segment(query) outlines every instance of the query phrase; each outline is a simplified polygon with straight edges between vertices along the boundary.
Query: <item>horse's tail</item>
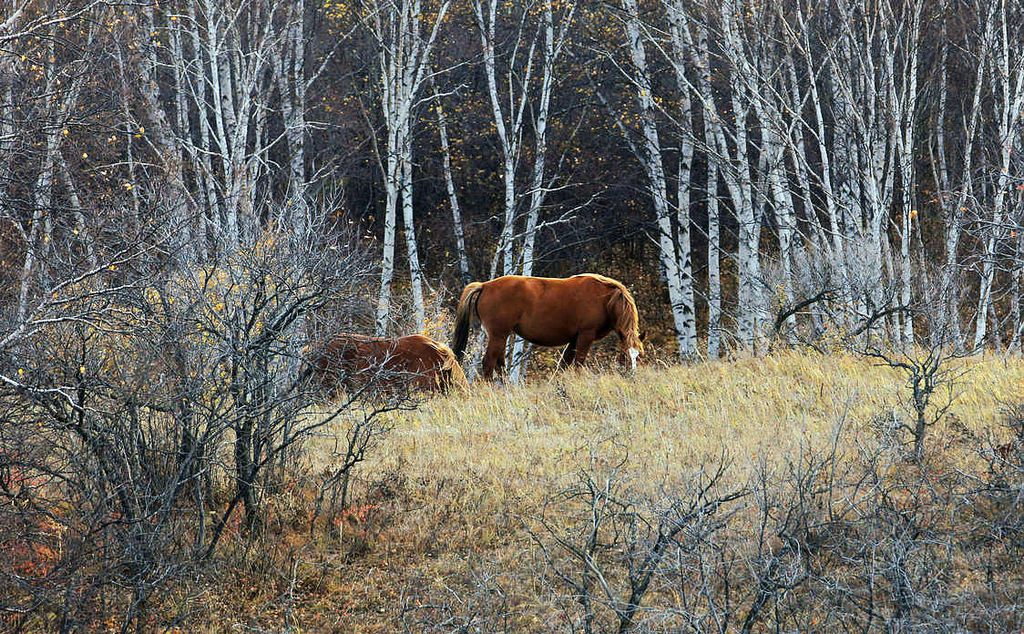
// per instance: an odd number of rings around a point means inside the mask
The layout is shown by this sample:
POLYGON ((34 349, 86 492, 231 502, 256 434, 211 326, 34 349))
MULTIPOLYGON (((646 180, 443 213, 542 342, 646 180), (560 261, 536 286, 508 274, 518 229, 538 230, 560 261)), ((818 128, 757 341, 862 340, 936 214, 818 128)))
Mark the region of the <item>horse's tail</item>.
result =
POLYGON ((476 312, 479 295, 483 288, 483 284, 479 282, 474 282, 467 285, 463 290, 456 313, 455 329, 451 348, 457 361, 461 363, 468 341, 472 318, 476 312))
POLYGON ((608 303, 609 310, 616 318, 615 330, 623 335, 628 346, 642 350, 639 331, 639 315, 635 301, 630 291, 622 283, 617 283, 608 303))

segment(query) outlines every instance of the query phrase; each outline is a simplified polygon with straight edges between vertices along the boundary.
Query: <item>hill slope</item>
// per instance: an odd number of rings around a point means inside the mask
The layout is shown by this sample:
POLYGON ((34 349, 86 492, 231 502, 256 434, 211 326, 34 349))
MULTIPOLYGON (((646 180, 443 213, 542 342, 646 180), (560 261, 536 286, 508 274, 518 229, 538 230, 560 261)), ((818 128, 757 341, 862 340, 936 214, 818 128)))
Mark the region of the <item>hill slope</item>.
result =
MULTIPOLYGON (((938 615, 966 601, 979 611, 960 616, 959 626, 977 626, 981 611, 1002 625, 1013 620, 992 610, 1010 599, 991 596, 992 567, 1012 552, 962 541, 982 524, 992 530, 1006 500, 957 501, 1000 467, 1016 473, 1013 458, 993 466, 991 448, 1007 441, 1006 412, 1023 396, 1024 364, 991 358, 956 361, 965 371, 952 387, 953 405, 928 434, 926 460, 909 461, 893 422, 908 420, 906 379, 896 371, 856 357, 789 354, 687 367, 645 367, 635 375, 585 372, 538 377, 526 387, 475 386, 470 394, 432 400, 416 411, 391 414, 394 428, 361 467, 349 511, 311 532, 303 523, 314 500, 306 493, 276 502, 295 518, 259 557, 238 555, 260 578, 277 569, 276 580, 253 590, 241 605, 234 589, 208 604, 212 629, 233 623, 277 627, 286 622, 310 631, 455 631, 459 625, 486 631, 566 631, 591 619, 598 632, 618 625, 629 602, 631 580, 667 521, 684 517, 684 511, 735 493, 740 497, 706 509, 671 540, 634 617, 638 631, 653 631, 699 617, 705 632, 724 615, 738 628, 759 603, 758 580, 776 584, 750 622, 754 631, 775 619, 790 627, 828 628, 827 618, 859 619, 880 626, 899 618, 937 626, 938 615), (906 549, 903 574, 913 595, 905 607, 891 576, 896 549, 906 549), (720 477, 702 493, 695 486, 721 469, 720 477), (879 549, 864 559, 866 543, 879 549)), ((336 461, 334 438, 326 437, 309 450, 309 482, 319 482, 336 461)), ((935 408, 945 404, 948 395, 941 389, 934 398, 935 408)), ((1019 579, 1019 570, 1000 573, 1019 579)))

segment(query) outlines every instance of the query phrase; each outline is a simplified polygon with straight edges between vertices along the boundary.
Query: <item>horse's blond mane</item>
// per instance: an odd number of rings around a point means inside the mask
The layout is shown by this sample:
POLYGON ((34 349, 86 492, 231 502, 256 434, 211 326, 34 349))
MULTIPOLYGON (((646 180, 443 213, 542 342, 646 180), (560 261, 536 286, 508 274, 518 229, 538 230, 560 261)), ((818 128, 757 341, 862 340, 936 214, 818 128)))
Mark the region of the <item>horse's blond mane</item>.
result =
POLYGON ((441 387, 448 389, 468 389, 468 380, 461 365, 452 350, 446 345, 431 339, 424 343, 434 350, 444 359, 443 364, 439 369, 437 380, 440 382, 446 380, 443 373, 449 373, 447 380, 449 385, 441 387))
POLYGON ((616 291, 609 301, 609 307, 617 316, 616 330, 625 336, 625 344, 629 347, 643 350, 639 332, 639 322, 638 311, 635 300, 627 287, 617 280, 595 273, 585 273, 574 277, 588 277, 603 284, 614 287, 616 291))

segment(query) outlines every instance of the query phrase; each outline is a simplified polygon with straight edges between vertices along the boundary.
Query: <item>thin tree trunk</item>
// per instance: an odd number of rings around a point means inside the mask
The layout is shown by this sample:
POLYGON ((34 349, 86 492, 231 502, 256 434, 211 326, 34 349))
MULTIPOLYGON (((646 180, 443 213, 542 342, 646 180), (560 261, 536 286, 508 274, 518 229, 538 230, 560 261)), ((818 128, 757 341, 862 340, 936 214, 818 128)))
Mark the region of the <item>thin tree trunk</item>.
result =
POLYGON ((418 0, 388 1, 375 2, 369 24, 377 41, 383 116, 387 132, 387 160, 382 167, 385 184, 385 215, 380 286, 376 318, 376 332, 380 337, 386 333, 390 316, 397 207, 401 201, 405 227, 416 327, 421 330, 425 327, 425 311, 422 283, 422 273, 416 241, 413 208, 413 179, 412 140, 414 132, 413 112, 420 89, 429 69, 431 52, 449 5, 448 0, 441 2, 428 38, 421 35, 422 6, 418 0))
POLYGON ((413 209, 413 160, 412 139, 407 128, 405 140, 400 146, 402 150, 402 155, 399 160, 401 167, 401 195, 403 215, 404 232, 410 273, 410 280, 413 304, 414 326, 417 332, 424 332, 426 324, 426 320, 423 287, 423 278, 416 236, 413 209))
POLYGON ((737 339, 749 352, 756 352, 761 333, 761 326, 765 316, 763 280, 760 265, 760 244, 761 216, 757 212, 754 197, 760 189, 753 186, 747 132, 749 104, 744 74, 744 60, 740 37, 735 21, 742 13, 736 0, 722 6, 723 43, 725 54, 731 65, 730 81, 731 104, 735 119, 734 141, 736 157, 735 168, 726 173, 733 175, 729 189, 731 193, 739 227, 738 248, 738 260, 739 282, 737 314, 737 339))
MULTIPOLYGON (((545 1, 542 15, 544 39, 543 50, 543 61, 539 101, 534 122, 535 137, 534 142, 534 158, 529 203, 523 249, 522 272, 523 276, 532 276, 534 272, 536 235, 538 228, 541 210, 546 194, 545 184, 546 172, 547 134, 548 118, 553 85, 556 59, 561 50, 565 32, 572 15, 572 6, 567 14, 558 43, 556 39, 551 1, 545 1)), ((522 338, 517 338, 513 347, 512 363, 509 376, 513 382, 518 382, 525 377, 526 367, 526 343, 522 338)))
POLYGON ((470 267, 465 245, 464 231, 457 191, 454 182, 451 163, 451 154, 443 105, 441 97, 435 88, 435 105, 440 136, 445 183, 451 209, 461 283, 466 286, 471 280, 470 267))
POLYGON ((391 290, 394 273, 396 218, 399 193, 399 162, 397 154, 397 130, 388 130, 388 152, 386 160, 385 185, 385 211, 383 233, 383 250, 381 264, 380 289, 377 309, 375 333, 378 336, 386 336, 390 317, 391 290))
POLYGON ((513 72, 521 72, 520 93, 517 97, 514 93, 514 83, 510 81, 508 100, 511 108, 507 119, 502 107, 497 78, 497 65, 495 52, 497 0, 490 0, 487 5, 486 14, 480 0, 474 0, 473 4, 482 48, 485 75, 492 114, 502 153, 503 203, 503 224, 492 267, 496 271, 499 260, 504 276, 516 273, 516 261, 514 257, 515 229, 517 222, 516 168, 519 155, 523 119, 532 73, 536 40, 531 43, 525 57, 525 69, 510 69, 510 77, 513 72))
POLYGON ((680 359, 685 360, 693 354, 692 341, 686 334, 690 330, 693 318, 692 311, 687 317, 682 277, 677 258, 677 247, 673 238, 672 218, 666 190, 666 178, 662 162, 662 151, 658 133, 656 111, 636 0, 621 0, 625 11, 624 28, 625 41, 635 73, 634 82, 634 95, 637 105, 642 133, 641 154, 639 158, 645 171, 648 188, 654 207, 658 230, 659 261, 666 279, 680 359))
POLYGON ((719 206, 718 197, 718 170, 709 160, 708 167, 707 187, 708 241, 708 318, 707 355, 709 359, 719 359, 721 346, 721 330, 722 308, 720 261, 721 255, 719 206))
POLYGON ((1009 32, 1012 27, 1008 23, 1005 3, 1000 5, 1002 13, 1000 22, 999 43, 995 50, 997 57, 995 66, 999 71, 992 76, 993 92, 997 97, 997 116, 1000 152, 993 204, 984 249, 974 343, 975 351, 984 346, 987 336, 988 313, 992 305, 992 290, 996 265, 996 242, 1003 230, 1005 198, 1010 185, 1010 160, 1017 140, 1018 126, 1024 101, 1024 56, 1011 60, 1011 56, 1020 52, 1009 39, 1009 32))

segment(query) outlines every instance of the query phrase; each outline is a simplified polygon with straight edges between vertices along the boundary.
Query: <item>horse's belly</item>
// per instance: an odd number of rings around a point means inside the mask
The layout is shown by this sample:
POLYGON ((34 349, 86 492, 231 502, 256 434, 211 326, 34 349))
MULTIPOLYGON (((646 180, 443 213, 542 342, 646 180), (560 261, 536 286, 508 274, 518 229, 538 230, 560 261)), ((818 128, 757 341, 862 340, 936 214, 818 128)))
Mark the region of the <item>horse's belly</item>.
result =
POLYGON ((545 331, 517 326, 513 329, 517 335, 535 345, 551 347, 561 346, 569 343, 576 334, 566 331, 545 331))

